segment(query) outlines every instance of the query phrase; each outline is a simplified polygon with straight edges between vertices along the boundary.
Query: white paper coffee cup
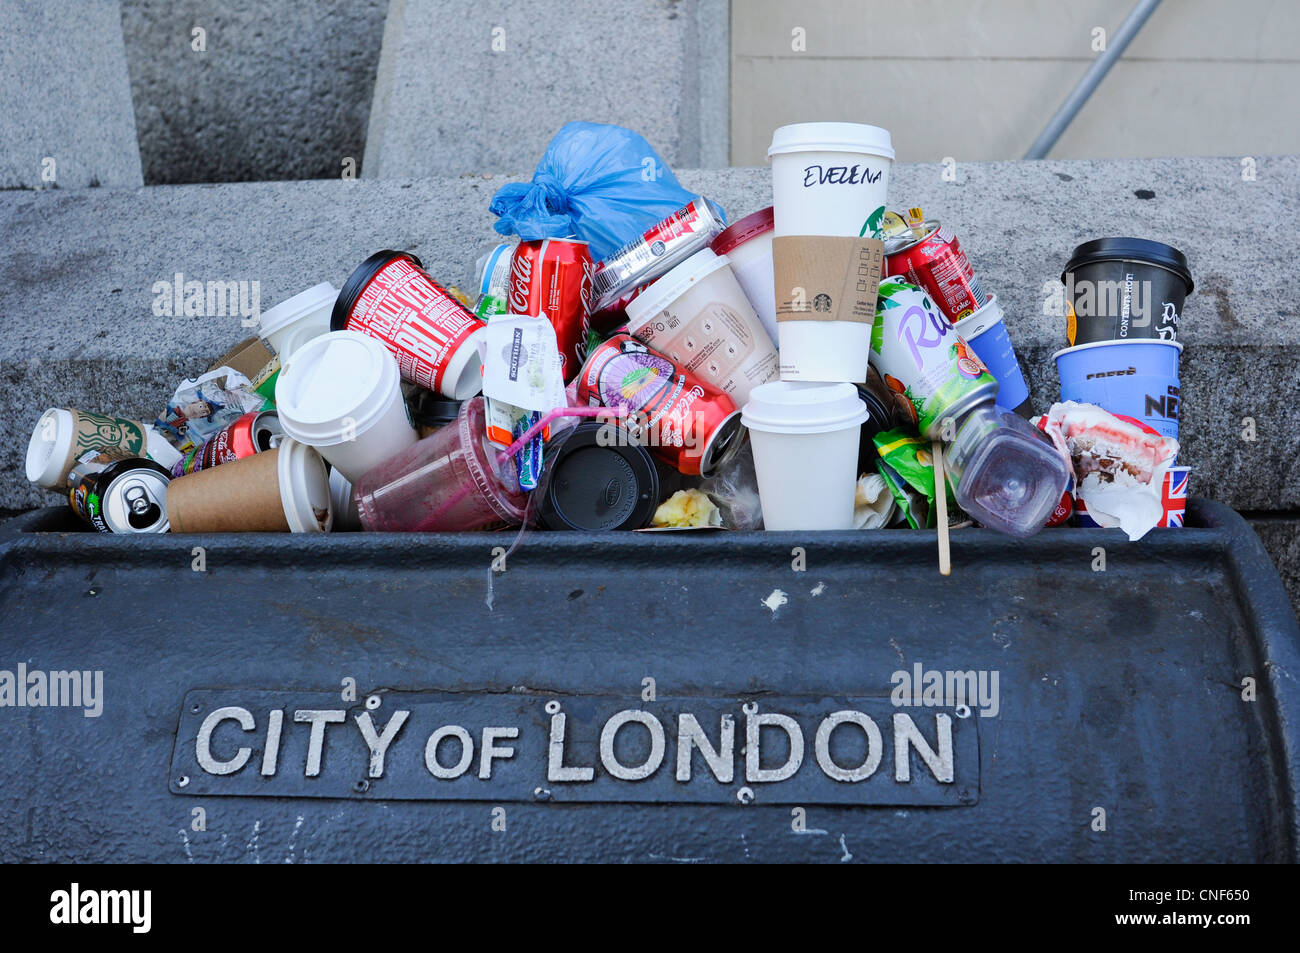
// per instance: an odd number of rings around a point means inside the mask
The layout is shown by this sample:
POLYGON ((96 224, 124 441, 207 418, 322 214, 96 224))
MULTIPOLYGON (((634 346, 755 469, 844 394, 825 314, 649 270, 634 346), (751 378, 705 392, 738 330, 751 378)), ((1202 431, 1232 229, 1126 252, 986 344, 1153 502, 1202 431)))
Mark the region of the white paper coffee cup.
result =
MULTIPOLYGON (((800 259, 789 258, 797 243, 809 244, 830 239, 878 239, 886 207, 888 184, 894 153, 889 132, 876 126, 850 123, 800 123, 777 128, 768 152, 773 170, 775 283, 781 379, 793 381, 864 382, 874 308, 860 308, 859 320, 845 320, 845 301, 854 285, 849 269, 855 259, 846 255, 844 272, 830 275, 817 263, 822 256, 807 253, 800 259), (807 311, 828 311, 841 319, 808 321, 790 317, 780 303, 806 296, 807 311), (793 260, 808 263, 808 268, 790 268, 793 260)), ((879 254, 872 252, 874 270, 879 270, 879 254)))
POLYGON ((283 366, 276 385, 276 406, 284 433, 315 449, 352 483, 366 472, 417 441, 402 395, 397 361, 378 340, 354 331, 336 331, 313 338, 295 351, 283 366))
POLYGON ((742 412, 742 423, 749 427, 765 530, 833 530, 853 528, 858 452, 862 424, 867 418, 866 406, 852 384, 775 381, 755 388, 742 412))
POLYGON ((739 407, 745 403, 754 387, 778 378, 777 351, 730 266, 728 258, 705 247, 654 282, 626 306, 629 333, 701 379, 726 392, 739 407))
POLYGON ((322 282, 278 304, 260 316, 258 333, 263 342, 278 355, 282 363, 306 341, 330 331, 331 312, 339 292, 330 282, 322 282))
POLYGON ((895 154, 889 132, 879 127, 854 123, 820 122, 793 124, 776 128, 768 153, 773 169, 774 235, 806 235, 879 237, 879 227, 886 207, 889 176, 895 154))

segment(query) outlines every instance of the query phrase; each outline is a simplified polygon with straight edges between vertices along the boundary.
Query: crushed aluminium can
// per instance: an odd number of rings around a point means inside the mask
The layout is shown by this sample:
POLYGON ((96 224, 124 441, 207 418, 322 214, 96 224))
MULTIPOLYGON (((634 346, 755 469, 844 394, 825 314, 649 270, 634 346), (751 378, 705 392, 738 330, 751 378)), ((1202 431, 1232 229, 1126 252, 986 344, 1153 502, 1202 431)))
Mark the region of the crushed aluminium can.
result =
POLYGON ((885 255, 885 275, 898 277, 925 290, 954 324, 985 306, 989 300, 954 232, 937 221, 925 221, 922 237, 916 238, 910 231, 886 242, 885 255))

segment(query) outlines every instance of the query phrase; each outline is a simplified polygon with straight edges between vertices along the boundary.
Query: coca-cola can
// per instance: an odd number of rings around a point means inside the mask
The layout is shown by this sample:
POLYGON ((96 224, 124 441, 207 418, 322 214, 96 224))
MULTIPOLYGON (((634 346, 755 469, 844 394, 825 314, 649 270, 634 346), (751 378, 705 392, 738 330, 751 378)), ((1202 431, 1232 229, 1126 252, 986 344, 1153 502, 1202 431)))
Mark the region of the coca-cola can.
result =
POLYGON ((987 304, 989 299, 953 232, 935 220, 924 222, 922 238, 917 239, 909 232, 885 243, 885 275, 901 277, 926 291, 948 318, 955 323, 987 304))
POLYGON ((707 199, 697 198, 648 230, 639 238, 623 246, 597 265, 593 282, 594 292, 593 312, 613 311, 625 305, 639 289, 711 243, 727 226, 721 209, 707 199))
POLYGON ((720 389, 700 379, 630 335, 620 332, 593 349, 577 381, 577 400, 590 406, 604 406, 619 412, 620 424, 610 424, 607 438, 612 446, 623 440, 648 447, 654 455, 683 474, 709 476, 744 442, 739 410, 732 399, 720 389))
POLYGON ((283 434, 276 410, 266 410, 247 413, 211 436, 202 446, 187 453, 172 466, 172 477, 179 477, 271 449, 278 446, 283 434))
POLYGON ((576 375, 586 356, 586 332, 591 304, 593 262, 586 241, 549 238, 520 242, 514 252, 511 261, 507 307, 510 314, 546 317, 555 329, 557 344, 563 360, 563 375, 566 383, 576 375))

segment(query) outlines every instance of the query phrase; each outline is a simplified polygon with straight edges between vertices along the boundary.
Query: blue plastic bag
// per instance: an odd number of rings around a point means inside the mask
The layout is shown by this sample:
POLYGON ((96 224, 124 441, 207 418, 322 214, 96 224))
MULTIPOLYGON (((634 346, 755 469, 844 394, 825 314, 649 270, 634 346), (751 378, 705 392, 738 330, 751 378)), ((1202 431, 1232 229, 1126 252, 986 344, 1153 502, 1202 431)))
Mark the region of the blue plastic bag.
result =
POLYGON ((552 139, 530 183, 510 183, 496 192, 489 209, 500 217, 494 227, 500 235, 518 235, 524 240, 575 236, 588 242, 593 258, 600 261, 697 197, 681 187, 671 170, 642 136, 620 126, 585 122, 567 122, 552 139))

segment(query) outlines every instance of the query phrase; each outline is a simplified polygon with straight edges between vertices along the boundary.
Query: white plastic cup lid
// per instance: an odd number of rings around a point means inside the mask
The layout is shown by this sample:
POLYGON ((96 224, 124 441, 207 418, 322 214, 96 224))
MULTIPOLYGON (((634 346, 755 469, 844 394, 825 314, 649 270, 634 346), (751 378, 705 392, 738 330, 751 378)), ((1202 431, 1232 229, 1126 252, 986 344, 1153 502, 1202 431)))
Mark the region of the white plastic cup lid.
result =
POLYGON ((806 434, 824 433, 859 426, 868 419, 867 407, 853 384, 791 381, 775 381, 758 386, 751 391, 749 400, 742 410, 742 423, 750 429, 773 433, 806 434))
POLYGON ((282 368, 275 388, 275 402, 282 428, 287 436, 312 446, 331 446, 362 433, 388 408, 393 390, 398 389, 400 377, 397 362, 380 342, 359 332, 335 330, 311 339, 296 350, 282 368))
POLYGON ((61 469, 72 443, 74 421, 70 411, 60 408, 49 408, 41 415, 30 439, 25 460, 25 470, 28 481, 47 488, 56 488, 61 469))
MULTIPOLYGON (((329 282, 322 282, 278 304, 260 315, 259 335, 265 338, 275 333, 313 311, 324 308, 331 308, 338 296, 339 290, 329 282)), ((328 313, 325 322, 328 324, 328 313)))
POLYGON ((799 152, 846 152, 877 156, 893 160, 895 155, 889 130, 870 125, 840 122, 813 122, 785 125, 774 130, 772 142, 767 153, 769 157, 780 154, 799 152))
POLYGON ((331 498, 328 472, 323 460, 314 449, 288 437, 280 443, 277 466, 282 506, 291 532, 299 533, 331 531, 335 516, 331 498))
POLYGON ((965 340, 969 341, 977 337, 1005 318, 995 293, 991 293, 988 301, 985 305, 954 324, 954 328, 965 340))
POLYGON ((644 291, 626 305, 625 310, 631 326, 639 326, 686 293, 695 285, 730 264, 730 259, 725 255, 718 255, 708 248, 704 248, 689 257, 655 281, 644 291))

